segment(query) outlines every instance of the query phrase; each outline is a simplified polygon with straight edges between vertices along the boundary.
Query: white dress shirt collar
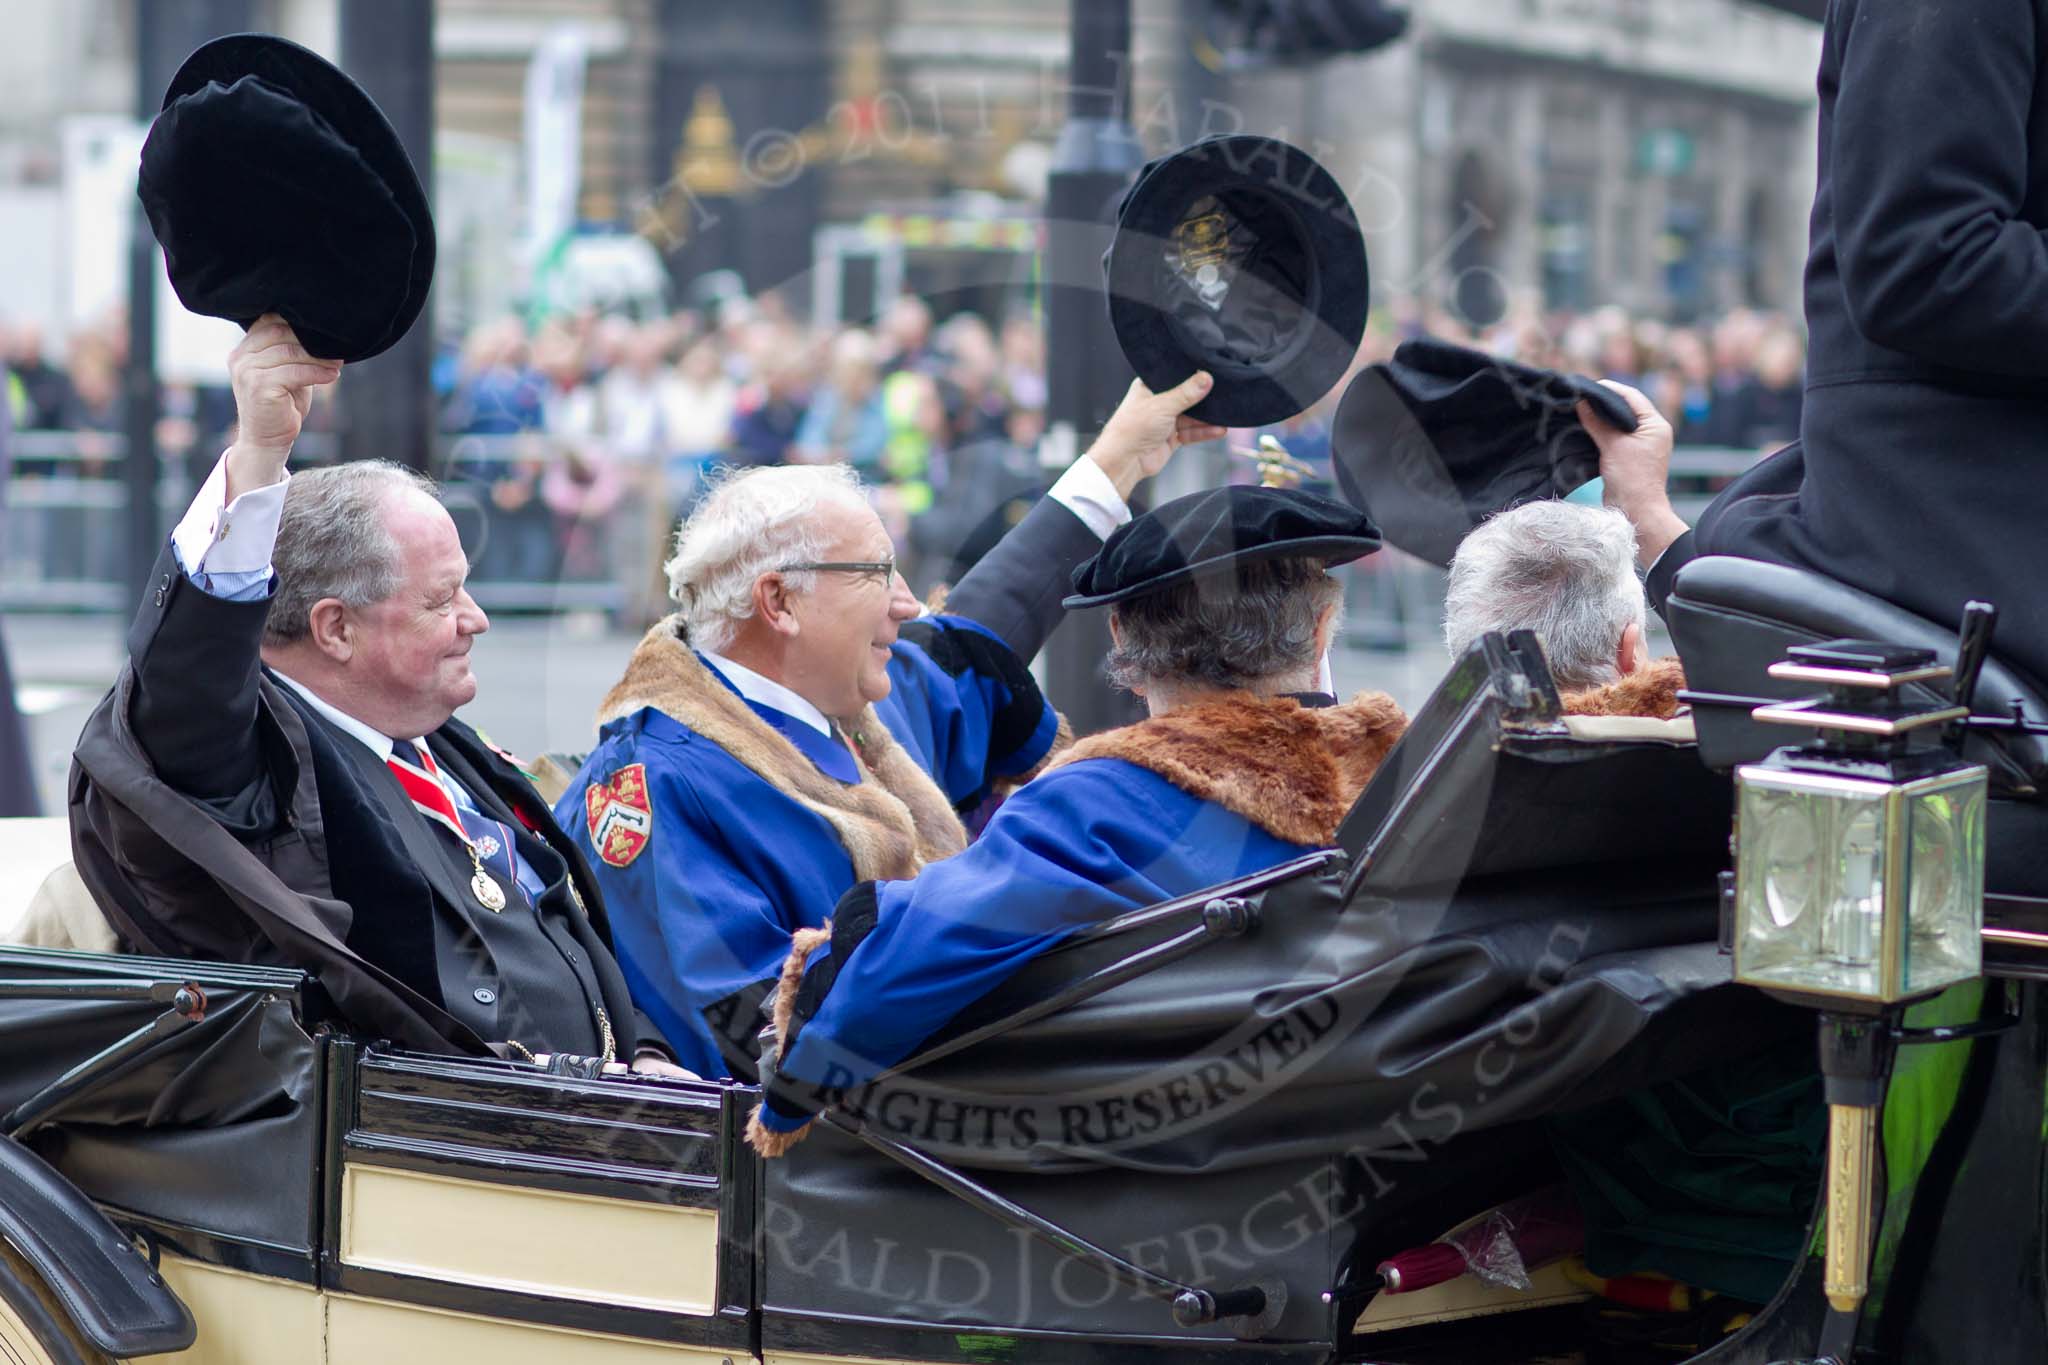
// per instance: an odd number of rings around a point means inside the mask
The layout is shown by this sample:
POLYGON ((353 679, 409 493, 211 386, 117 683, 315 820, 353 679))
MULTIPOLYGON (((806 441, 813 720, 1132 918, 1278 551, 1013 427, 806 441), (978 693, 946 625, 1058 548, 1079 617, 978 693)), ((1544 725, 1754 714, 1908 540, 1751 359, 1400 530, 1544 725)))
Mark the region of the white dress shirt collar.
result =
POLYGON ((277 677, 301 696, 322 716, 369 748, 380 761, 388 761, 393 752, 396 741, 363 722, 341 711, 296 680, 279 672, 277 677))
POLYGON ((701 654, 746 700, 797 718, 828 738, 832 733, 830 722, 820 709, 784 685, 708 650, 701 650, 701 654))

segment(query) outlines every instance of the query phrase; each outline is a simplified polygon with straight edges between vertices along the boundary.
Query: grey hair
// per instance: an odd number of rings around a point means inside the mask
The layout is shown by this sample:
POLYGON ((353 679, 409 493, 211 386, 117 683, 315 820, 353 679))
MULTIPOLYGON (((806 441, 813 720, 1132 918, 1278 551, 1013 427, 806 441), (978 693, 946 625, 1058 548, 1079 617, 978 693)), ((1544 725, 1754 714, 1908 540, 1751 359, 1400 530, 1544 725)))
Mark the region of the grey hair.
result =
POLYGON ((1560 501, 1534 501, 1499 514, 1466 536, 1451 565, 1444 626, 1446 643, 1455 658, 1486 631, 1533 630, 1545 649, 1555 681, 1560 688, 1577 689, 1607 684, 1619 678, 1616 653, 1627 626, 1646 624, 1646 599, 1635 569, 1636 537, 1628 518, 1618 510, 1560 501))
POLYGON ((388 599, 400 586, 399 546, 386 522, 386 508, 394 493, 408 488, 436 498, 435 482, 416 471, 389 461, 369 459, 295 473, 287 486, 272 561, 278 585, 265 618, 264 642, 273 645, 291 644, 309 634, 311 608, 320 601, 332 597, 355 609, 388 599))
MULTIPOLYGON (((825 559, 829 546, 816 525, 816 511, 831 501, 866 506, 861 481, 849 464, 779 466, 738 471, 714 479, 712 489, 678 531, 673 554, 665 566, 672 596, 680 608, 691 644, 716 653, 730 643, 739 625, 753 615, 752 591, 757 578, 788 563, 825 559)), ((815 588, 814 572, 787 573, 784 580, 797 592, 815 588)))
POLYGON ((1117 604, 1112 608, 1121 639, 1109 652, 1110 679, 1126 689, 1161 683, 1191 683, 1211 688, 1241 689, 1291 673, 1313 670, 1317 666, 1316 627, 1323 610, 1341 602, 1341 586, 1318 559, 1291 558, 1246 563, 1237 568, 1234 581, 1198 580, 1117 604))

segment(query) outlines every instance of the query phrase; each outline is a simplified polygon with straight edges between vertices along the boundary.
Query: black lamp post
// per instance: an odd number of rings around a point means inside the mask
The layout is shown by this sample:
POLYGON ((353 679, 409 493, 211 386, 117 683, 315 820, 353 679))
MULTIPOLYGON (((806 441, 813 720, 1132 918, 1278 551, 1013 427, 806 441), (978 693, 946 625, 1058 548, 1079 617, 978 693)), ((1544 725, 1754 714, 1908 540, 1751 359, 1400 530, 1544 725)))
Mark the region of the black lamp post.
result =
MULTIPOLYGON (((343 0, 340 17, 340 65, 364 87, 388 118, 415 167, 430 204, 434 197, 432 154, 434 115, 433 4, 393 4, 383 0, 343 0)), ((337 392, 341 430, 341 459, 384 458, 424 471, 429 466, 436 417, 430 379, 434 340, 431 303, 411 329, 385 353, 347 369, 337 392)))
MULTIPOLYGON (((128 261, 128 361, 123 378, 123 409, 126 452, 122 467, 126 498, 124 604, 141 602, 149 570, 162 547, 165 530, 156 498, 162 463, 155 439, 160 410, 156 368, 156 299, 161 253, 139 198, 132 202, 132 225, 128 261)), ((136 112, 142 122, 154 120, 173 75, 194 49, 214 38, 252 28, 253 0, 136 0, 136 112)))
MULTIPOLYGON (((1112 235, 1115 204, 1144 157, 1128 118, 1131 0, 1071 0, 1068 117, 1058 141, 1048 188, 1045 308, 1049 430, 1072 436, 1072 454, 1083 452, 1112 412, 1133 378, 1112 334, 1102 294, 1100 262, 1112 235)), ((1136 718, 1134 703, 1109 689, 1101 667, 1110 642, 1102 612, 1088 612, 1071 617, 1052 635, 1045 652, 1049 694, 1080 734, 1101 730, 1136 718)))

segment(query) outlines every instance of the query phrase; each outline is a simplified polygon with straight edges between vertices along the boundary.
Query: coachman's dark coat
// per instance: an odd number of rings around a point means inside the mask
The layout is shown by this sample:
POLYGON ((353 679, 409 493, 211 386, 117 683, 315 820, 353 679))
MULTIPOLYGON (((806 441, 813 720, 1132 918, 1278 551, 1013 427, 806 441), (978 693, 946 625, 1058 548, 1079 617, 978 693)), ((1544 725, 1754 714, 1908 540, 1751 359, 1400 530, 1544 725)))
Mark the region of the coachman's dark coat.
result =
POLYGON ((1828 12, 1820 80, 1819 177, 1805 287, 1811 352, 1800 441, 1755 467, 1704 512, 1693 534, 1662 558, 1649 586, 1659 606, 1676 568, 1694 553, 1731 554, 1813 569, 1947 624, 1971 597, 1994 601, 2002 611, 1994 652, 2041 681, 2048 673, 2048 402, 2048 0, 1835 0, 1828 12))
MULTIPOLYGON (((486 1042, 444 1007, 433 928, 435 898, 451 895, 412 852, 389 807, 368 785, 383 774, 364 770, 347 746, 360 746, 263 671, 258 654, 267 601, 235 602, 212 597, 189 581, 166 548, 151 574, 150 591, 130 635, 130 663, 88 722, 75 752, 70 784, 71 839, 77 870, 117 933, 134 949, 160 955, 293 966, 310 970, 334 1007, 358 1032, 427 1052, 485 1054, 486 1042)), ((427 738, 435 757, 492 815, 526 824, 564 858, 575 897, 559 882, 542 898, 543 907, 565 916, 594 973, 624 1059, 645 1033, 613 956, 602 905, 587 867, 525 777, 460 721, 451 720, 427 738)))

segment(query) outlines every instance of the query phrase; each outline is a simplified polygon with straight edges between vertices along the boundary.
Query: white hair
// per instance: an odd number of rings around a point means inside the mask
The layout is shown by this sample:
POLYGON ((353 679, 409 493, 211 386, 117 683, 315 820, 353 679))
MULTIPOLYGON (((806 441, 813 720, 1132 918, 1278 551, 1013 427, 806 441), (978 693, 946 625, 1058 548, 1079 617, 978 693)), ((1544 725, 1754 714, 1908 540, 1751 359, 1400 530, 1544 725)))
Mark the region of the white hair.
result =
MULTIPOLYGON (((816 511, 831 501, 866 508, 860 479, 850 465, 781 466, 736 471, 715 480, 712 489, 678 531, 673 555, 665 565, 671 596, 678 602, 692 646, 717 652, 730 643, 740 623, 753 616, 752 587, 760 576, 790 563, 825 559, 830 544, 817 525, 816 511)), ((815 587, 815 574, 798 570, 784 576, 793 590, 808 591, 815 587)))
POLYGON ((1646 599, 1635 569, 1636 538, 1628 518, 1618 510, 1560 501, 1534 501, 1499 514, 1466 536, 1451 565, 1444 629, 1446 643, 1455 658, 1487 631, 1533 630, 1545 649, 1556 684, 1562 689, 1580 689, 1617 680, 1617 650, 1627 626, 1646 624, 1646 599))

